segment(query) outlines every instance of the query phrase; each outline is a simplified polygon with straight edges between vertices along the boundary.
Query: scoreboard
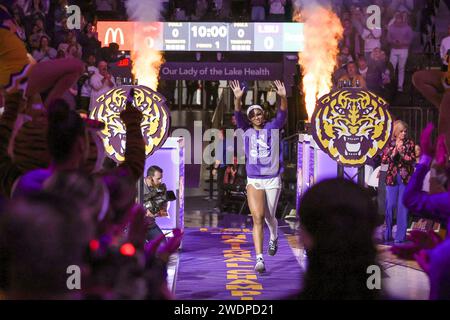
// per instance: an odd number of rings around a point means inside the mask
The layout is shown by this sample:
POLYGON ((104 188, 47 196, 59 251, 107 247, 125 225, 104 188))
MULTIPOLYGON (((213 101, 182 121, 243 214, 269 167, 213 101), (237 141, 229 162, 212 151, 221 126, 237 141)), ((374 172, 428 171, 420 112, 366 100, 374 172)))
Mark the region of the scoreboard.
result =
POLYGON ((147 45, 155 50, 164 51, 193 51, 272 52, 303 52, 304 46, 303 23, 251 23, 243 22, 235 23, 213 22, 135 22, 99 21, 97 25, 98 37, 104 47, 113 42, 118 43, 121 50, 134 50, 138 41, 142 45, 147 45), (146 33, 146 29, 154 31, 146 33), (145 42, 141 41, 144 36, 145 42))

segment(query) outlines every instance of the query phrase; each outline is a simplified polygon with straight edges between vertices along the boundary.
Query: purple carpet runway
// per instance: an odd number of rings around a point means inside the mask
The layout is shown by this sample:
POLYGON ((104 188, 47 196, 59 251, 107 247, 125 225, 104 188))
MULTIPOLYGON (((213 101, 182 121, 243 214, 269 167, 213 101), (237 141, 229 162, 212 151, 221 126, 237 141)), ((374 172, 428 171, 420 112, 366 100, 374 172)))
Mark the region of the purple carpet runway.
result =
MULTIPOLYGON (((251 229, 241 228, 186 228, 180 256, 175 293, 176 299, 189 300, 266 300, 283 299, 297 292, 300 287, 302 271, 284 235, 280 231, 278 252, 274 257, 264 254, 267 271, 261 275, 254 271, 255 257, 251 229)), ((267 247, 269 234, 267 228, 265 231, 264 252, 267 252, 267 247)))

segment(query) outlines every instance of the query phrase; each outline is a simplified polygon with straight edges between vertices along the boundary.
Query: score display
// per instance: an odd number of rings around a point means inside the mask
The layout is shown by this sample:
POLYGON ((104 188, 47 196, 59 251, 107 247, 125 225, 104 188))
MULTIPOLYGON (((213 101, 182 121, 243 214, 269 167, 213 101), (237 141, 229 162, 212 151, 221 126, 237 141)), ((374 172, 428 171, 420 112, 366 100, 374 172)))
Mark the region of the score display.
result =
POLYGON ((290 23, 251 23, 243 22, 235 23, 213 22, 135 22, 99 21, 97 25, 98 37, 104 47, 113 42, 119 43, 120 50, 133 50, 135 45, 135 39, 138 33, 142 37, 141 31, 153 25, 156 29, 162 31, 157 35, 148 35, 152 39, 148 39, 144 42, 156 50, 163 51, 229 51, 240 52, 244 51, 251 52, 299 52, 304 50, 303 24, 294 22, 290 23))

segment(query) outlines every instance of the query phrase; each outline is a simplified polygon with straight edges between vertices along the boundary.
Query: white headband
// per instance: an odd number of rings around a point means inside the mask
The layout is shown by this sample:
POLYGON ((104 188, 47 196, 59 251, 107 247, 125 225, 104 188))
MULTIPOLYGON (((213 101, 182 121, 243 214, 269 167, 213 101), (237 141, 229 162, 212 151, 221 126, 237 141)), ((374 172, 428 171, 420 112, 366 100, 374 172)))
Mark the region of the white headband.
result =
POLYGON ((259 109, 259 110, 263 111, 263 108, 259 105, 251 105, 247 110, 247 117, 249 117, 250 112, 255 109, 259 109))

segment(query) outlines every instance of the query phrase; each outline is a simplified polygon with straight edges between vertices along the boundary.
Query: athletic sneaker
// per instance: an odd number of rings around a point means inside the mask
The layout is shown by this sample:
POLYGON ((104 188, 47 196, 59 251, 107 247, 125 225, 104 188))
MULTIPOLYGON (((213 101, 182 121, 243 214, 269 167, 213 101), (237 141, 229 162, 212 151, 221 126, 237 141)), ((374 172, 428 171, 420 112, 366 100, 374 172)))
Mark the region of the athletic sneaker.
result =
POLYGON ((257 258, 256 263, 254 270, 260 273, 262 273, 266 271, 265 266, 264 259, 262 258, 257 258))
POLYGON ((270 256, 274 256, 277 252, 278 246, 278 238, 275 240, 270 240, 269 243, 268 253, 270 256))

